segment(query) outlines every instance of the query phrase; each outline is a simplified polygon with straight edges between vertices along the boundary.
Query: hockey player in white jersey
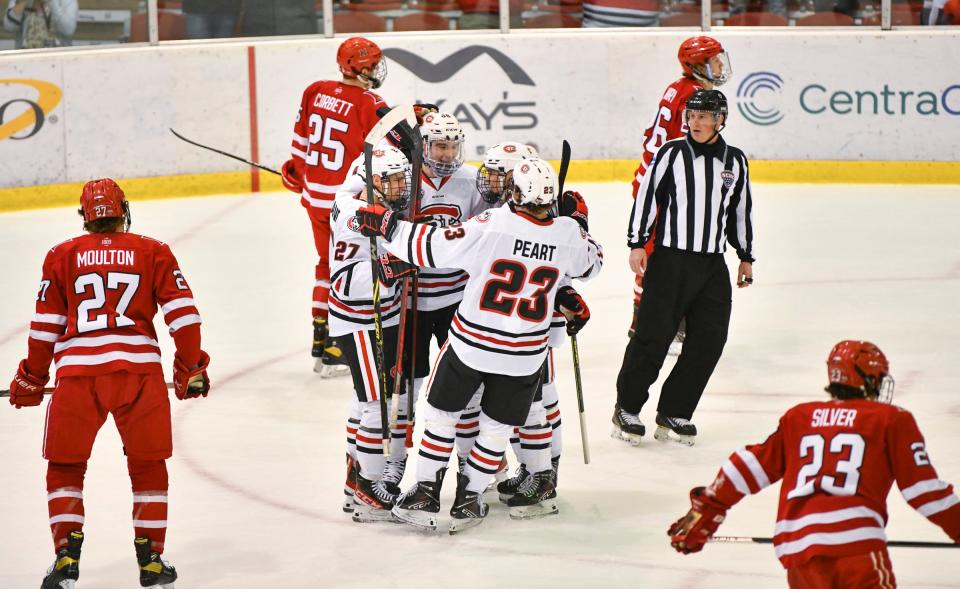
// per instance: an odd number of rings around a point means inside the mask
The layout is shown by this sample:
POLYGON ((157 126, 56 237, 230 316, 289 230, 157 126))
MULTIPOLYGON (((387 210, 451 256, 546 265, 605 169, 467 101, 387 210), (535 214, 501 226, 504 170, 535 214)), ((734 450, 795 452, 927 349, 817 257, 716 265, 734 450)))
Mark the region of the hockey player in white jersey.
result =
MULTIPOLYGON (((380 371, 386 371, 387 392, 392 390, 397 334, 401 302, 392 284, 383 284, 380 289, 380 303, 383 334, 383 360, 386 366, 379 366, 376 356, 374 326, 373 276, 370 255, 370 240, 359 232, 357 210, 367 204, 366 189, 351 193, 342 191, 337 193, 331 213, 332 236, 329 334, 339 340, 349 365, 356 394, 347 428, 356 430, 354 443, 348 438, 348 476, 345 491, 353 491, 343 509, 353 512, 353 520, 360 522, 389 520, 397 489, 391 489, 383 479, 385 464, 382 445, 383 436, 379 400, 385 391, 381 390, 380 371)), ((410 163, 397 148, 379 145, 372 154, 372 180, 378 203, 392 211, 404 211, 408 203, 412 184, 410 163)), ((367 171, 360 169, 361 177, 367 171)))
POLYGON ((500 463, 513 428, 523 425, 540 382, 557 292, 561 278, 591 279, 601 270, 602 248, 571 218, 548 216, 557 194, 557 176, 547 161, 535 159, 518 163, 507 191, 514 206, 491 209, 462 224, 443 228, 405 222, 383 206, 363 207, 357 213, 361 233, 385 236, 387 251, 419 267, 459 267, 469 274, 462 301, 451 323, 449 340, 440 353, 427 392, 427 406, 421 411, 426 426, 419 447, 416 486, 403 495, 392 513, 404 522, 435 529, 440 506, 439 490, 454 443, 454 433, 458 417, 481 384, 484 388, 479 434, 470 453, 464 473, 459 476, 450 529, 451 534, 480 523, 489 510, 480 497, 500 463))

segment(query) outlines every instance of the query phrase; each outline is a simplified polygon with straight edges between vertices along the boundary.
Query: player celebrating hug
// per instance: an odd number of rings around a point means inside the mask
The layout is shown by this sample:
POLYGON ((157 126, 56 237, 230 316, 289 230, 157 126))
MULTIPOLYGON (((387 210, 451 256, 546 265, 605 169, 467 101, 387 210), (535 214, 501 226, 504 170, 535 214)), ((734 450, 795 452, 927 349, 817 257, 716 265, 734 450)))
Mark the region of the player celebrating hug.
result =
POLYGON ((129 205, 120 187, 111 179, 89 181, 82 190, 80 211, 88 234, 62 242, 47 253, 28 342, 28 356, 20 364, 10 388, 10 403, 18 407, 40 405, 51 361, 57 362, 56 385, 47 409, 43 454, 48 463, 47 477, 48 507, 56 557, 40 589, 72 589, 78 578, 84 519, 83 495, 84 477, 94 440, 108 413, 112 415, 122 440, 133 491, 134 542, 142 587, 172 587, 178 573, 162 558, 166 528, 168 479, 165 460, 172 455, 170 408, 153 321, 159 304, 175 343, 174 378, 176 396, 181 399, 206 396, 210 384, 205 372, 210 358, 200 347, 200 319, 191 291, 168 245, 128 231, 130 223, 129 205))
POLYGON ((780 420, 778 429, 762 444, 748 446, 733 453, 708 488, 698 487, 690 492, 692 509, 669 529, 672 547, 683 553, 699 552, 715 532, 728 509, 745 497, 782 479, 779 506, 773 541, 776 553, 786 570, 789 587, 814 589, 845 588, 893 588, 895 581, 886 547, 886 498, 894 480, 909 505, 943 529, 954 541, 960 543, 960 500, 949 484, 939 479, 929 459, 922 435, 911 413, 889 404, 894 390, 887 359, 877 347, 869 342, 845 340, 834 346, 827 360, 830 400, 801 404, 789 410, 780 420))
POLYGON ((417 266, 463 268, 469 275, 463 298, 452 321, 449 340, 440 353, 427 389, 427 406, 421 413, 426 428, 418 450, 417 485, 402 496, 392 513, 411 524, 435 529, 439 510, 439 489, 453 448, 457 419, 480 385, 484 386, 479 432, 457 486, 451 534, 480 523, 488 511, 480 496, 498 468, 513 429, 524 424, 541 379, 557 290, 562 278, 590 279, 599 272, 602 264, 601 248, 573 219, 548 216, 557 194, 557 175, 545 160, 524 160, 515 167, 508 195, 515 206, 491 209, 461 225, 442 228, 405 222, 383 207, 366 207, 357 212, 363 233, 385 236, 387 251, 417 266))

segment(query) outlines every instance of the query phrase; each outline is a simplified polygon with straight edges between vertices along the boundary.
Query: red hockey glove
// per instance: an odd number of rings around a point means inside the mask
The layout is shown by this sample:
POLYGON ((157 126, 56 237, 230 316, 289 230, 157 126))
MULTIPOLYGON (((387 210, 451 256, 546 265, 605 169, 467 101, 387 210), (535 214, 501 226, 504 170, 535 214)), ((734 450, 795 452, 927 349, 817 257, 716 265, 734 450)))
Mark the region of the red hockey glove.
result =
POLYGON ((691 509, 686 515, 678 520, 669 528, 667 533, 671 536, 671 546, 679 552, 686 554, 699 552, 716 531, 720 524, 724 521, 727 508, 714 498, 707 495, 705 487, 700 486, 690 490, 691 509))
POLYGON ((389 242, 395 230, 397 221, 396 214, 392 211, 378 204, 361 207, 357 212, 355 218, 357 225, 355 230, 365 236, 369 237, 384 236, 389 242))
POLYGON ((201 349, 201 357, 198 364, 192 368, 186 366, 178 355, 174 360, 174 375, 173 379, 176 397, 180 400, 194 398, 201 396, 207 397, 210 386, 210 382, 206 372, 210 359, 209 355, 201 349))
POLYGON ((39 378, 28 373, 26 369, 26 360, 22 360, 18 368, 17 372, 10 385, 10 389, 9 403, 19 409, 26 406, 37 406, 42 402, 44 388, 49 380, 49 376, 43 378, 39 378))
POLYGON ((558 200, 558 211, 561 216, 569 216, 578 222, 585 231, 589 231, 588 226, 588 207, 583 197, 578 192, 572 191, 565 191, 558 200))
POLYGON ((574 336, 579 332, 589 320, 591 315, 588 307, 581 295, 572 286, 563 286, 558 291, 555 302, 556 309, 565 315, 567 321, 566 326, 567 335, 574 336))
POLYGON ((389 253, 386 253, 379 256, 379 269, 380 279, 383 284, 387 286, 391 286, 401 279, 416 273, 418 271, 416 267, 389 253))
POLYGON ((416 118, 418 126, 423 124, 423 119, 427 114, 439 112, 439 108, 436 105, 428 103, 418 103, 413 105, 413 108, 416 118))
POLYGON ((281 179, 284 187, 292 192, 299 194, 302 192, 303 186, 302 179, 296 169, 295 164, 295 160, 292 158, 285 162, 281 168, 281 179))

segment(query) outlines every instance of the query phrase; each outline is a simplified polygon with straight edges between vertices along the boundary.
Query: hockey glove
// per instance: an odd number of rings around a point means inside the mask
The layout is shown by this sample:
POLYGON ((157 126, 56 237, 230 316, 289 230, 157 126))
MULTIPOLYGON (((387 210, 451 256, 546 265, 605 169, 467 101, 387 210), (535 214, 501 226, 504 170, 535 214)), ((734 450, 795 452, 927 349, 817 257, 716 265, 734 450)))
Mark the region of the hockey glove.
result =
POLYGON ((387 286, 391 286, 399 280, 417 273, 416 267, 391 254, 387 253, 379 256, 379 269, 380 279, 383 284, 387 286))
POLYGON ((415 114, 418 126, 423 124, 423 119, 427 114, 440 112, 438 106, 428 103, 418 103, 413 105, 413 109, 415 114))
POLYGON ((569 336, 574 336, 580 331, 589 320, 591 315, 589 309, 581 295, 572 286, 562 286, 558 291, 555 302, 555 306, 557 310, 564 314, 566 318, 566 331, 569 336))
POLYGON ((187 367, 178 355, 174 360, 174 387, 177 398, 181 400, 195 398, 201 396, 207 397, 210 386, 210 382, 206 372, 210 359, 209 355, 201 350, 201 356, 198 364, 194 367, 187 367))
POLYGON ((285 162, 281 168, 281 178, 283 186, 292 192, 299 194, 302 192, 302 179, 296 169, 295 164, 295 160, 292 158, 285 162))
POLYGON ((10 385, 10 389, 9 403, 19 409, 26 406, 38 406, 42 401, 43 397, 44 387, 49 380, 49 376, 43 378, 39 378, 28 373, 26 369, 26 360, 22 360, 18 368, 17 372, 10 385))
POLYGON ((707 541, 711 538, 725 518, 727 507, 714 498, 707 494, 705 487, 695 487, 690 492, 691 509, 686 515, 678 520, 667 531, 671 538, 671 546, 676 550, 684 554, 699 552, 707 541))
POLYGON ((558 200, 558 211, 561 216, 567 216, 572 218, 578 222, 585 231, 589 231, 588 226, 588 208, 584 199, 580 193, 573 191, 565 191, 558 200))
POLYGON ((396 225, 398 220, 395 213, 380 205, 375 205, 362 206, 357 212, 355 218, 357 225, 355 230, 365 236, 370 237, 382 236, 388 241, 390 241, 396 229, 396 225))

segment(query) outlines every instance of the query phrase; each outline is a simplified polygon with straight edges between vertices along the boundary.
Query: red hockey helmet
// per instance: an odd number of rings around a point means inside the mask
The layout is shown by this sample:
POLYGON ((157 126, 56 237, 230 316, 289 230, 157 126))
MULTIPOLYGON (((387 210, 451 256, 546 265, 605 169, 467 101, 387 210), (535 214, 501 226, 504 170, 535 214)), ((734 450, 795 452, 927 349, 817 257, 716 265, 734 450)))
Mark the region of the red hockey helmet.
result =
POLYGON ((361 78, 369 83, 373 89, 381 86, 386 76, 386 64, 383 58, 381 49, 373 42, 363 37, 352 37, 345 40, 340 46, 337 53, 337 62, 342 74, 349 78, 361 78), (362 74, 363 69, 368 69, 372 72, 368 75, 362 74))
POLYGON ((129 228, 130 222, 129 206, 123 191, 114 180, 106 178, 87 182, 83 188, 80 201, 81 207, 78 213, 83 217, 84 223, 106 218, 124 218, 126 227, 129 228))
POLYGON ((834 346, 827 358, 828 378, 831 385, 837 384, 861 390, 870 397, 877 397, 884 402, 891 402, 893 390, 893 380, 889 375, 889 364, 887 358, 877 346, 867 341, 851 340, 844 340, 834 346))
POLYGON ((944 17, 945 23, 949 25, 960 25, 960 0, 947 0, 942 9, 944 17))
POLYGON ((678 53, 678 59, 685 75, 709 82, 717 86, 721 85, 729 79, 731 72, 729 61, 723 48, 719 41, 709 36, 699 36, 686 39, 680 46, 678 53), (714 72, 708 62, 714 56, 721 56, 723 62, 719 72, 714 72))

